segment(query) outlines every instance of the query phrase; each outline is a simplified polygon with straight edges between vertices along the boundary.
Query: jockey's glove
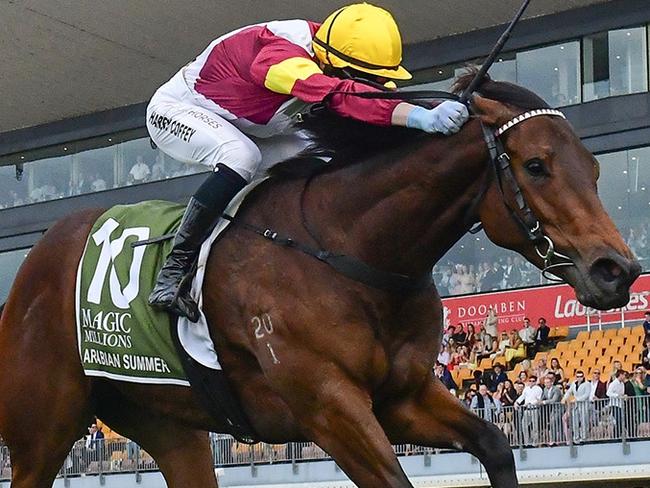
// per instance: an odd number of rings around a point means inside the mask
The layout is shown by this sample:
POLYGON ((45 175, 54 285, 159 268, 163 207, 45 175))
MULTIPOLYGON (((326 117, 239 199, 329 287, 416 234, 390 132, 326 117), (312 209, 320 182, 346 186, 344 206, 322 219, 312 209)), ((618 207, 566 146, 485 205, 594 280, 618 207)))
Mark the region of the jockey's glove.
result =
POLYGON ((447 135, 453 134, 458 132, 469 117, 469 113, 467 108, 464 104, 451 100, 447 100, 431 109, 418 106, 412 109, 407 118, 406 125, 408 127, 422 130, 429 133, 433 133, 438 132, 447 135))

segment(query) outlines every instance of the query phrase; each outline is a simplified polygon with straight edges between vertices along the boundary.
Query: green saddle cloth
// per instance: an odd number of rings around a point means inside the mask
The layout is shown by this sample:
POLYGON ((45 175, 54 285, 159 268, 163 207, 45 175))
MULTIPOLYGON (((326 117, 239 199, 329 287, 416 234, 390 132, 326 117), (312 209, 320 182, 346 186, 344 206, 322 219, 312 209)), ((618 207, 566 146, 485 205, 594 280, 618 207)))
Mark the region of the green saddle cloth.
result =
POLYGON ((131 243, 174 232, 178 226, 185 206, 163 201, 147 201, 133 205, 120 205, 107 210, 93 225, 78 269, 76 287, 76 322, 80 357, 86 375, 140 383, 189 385, 171 337, 169 314, 149 307, 147 300, 155 281, 157 274, 172 246, 172 240, 132 248, 131 243))

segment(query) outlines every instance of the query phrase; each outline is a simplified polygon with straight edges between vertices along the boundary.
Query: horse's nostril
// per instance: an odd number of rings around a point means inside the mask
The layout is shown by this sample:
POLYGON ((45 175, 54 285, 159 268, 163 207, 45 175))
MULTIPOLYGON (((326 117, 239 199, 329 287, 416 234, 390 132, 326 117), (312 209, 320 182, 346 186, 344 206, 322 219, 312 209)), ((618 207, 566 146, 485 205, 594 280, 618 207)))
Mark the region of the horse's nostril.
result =
POLYGON ((605 282, 610 283, 618 280, 625 274, 625 270, 613 260, 605 258, 600 258, 592 266, 592 273, 605 282))

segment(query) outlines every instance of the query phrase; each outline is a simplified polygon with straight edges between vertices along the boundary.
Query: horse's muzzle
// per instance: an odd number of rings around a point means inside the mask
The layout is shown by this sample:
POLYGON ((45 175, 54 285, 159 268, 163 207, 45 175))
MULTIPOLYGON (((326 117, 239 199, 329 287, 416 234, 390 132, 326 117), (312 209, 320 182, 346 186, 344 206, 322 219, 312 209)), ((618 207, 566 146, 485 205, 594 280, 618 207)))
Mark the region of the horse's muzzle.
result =
POLYGON ((626 306, 630 296, 629 289, 641 272, 641 264, 635 259, 627 258, 615 252, 611 252, 607 255, 596 258, 587 269, 588 283, 585 290, 578 290, 578 297, 583 304, 602 310, 626 306))

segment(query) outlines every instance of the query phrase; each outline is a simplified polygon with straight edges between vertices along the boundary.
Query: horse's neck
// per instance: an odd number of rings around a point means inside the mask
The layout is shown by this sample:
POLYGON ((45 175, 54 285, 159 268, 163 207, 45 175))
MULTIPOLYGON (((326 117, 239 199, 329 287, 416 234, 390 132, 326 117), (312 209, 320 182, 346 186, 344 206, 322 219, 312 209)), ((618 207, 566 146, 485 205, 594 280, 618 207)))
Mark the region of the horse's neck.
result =
POLYGON ((487 154, 478 123, 471 123, 463 132, 464 137, 426 139, 405 156, 408 147, 379 158, 323 176, 313 184, 320 186, 320 191, 311 191, 307 203, 309 212, 313 212, 325 246, 354 255, 382 269, 419 276, 429 272, 433 265, 466 231, 465 216, 481 189, 485 176, 487 154))

